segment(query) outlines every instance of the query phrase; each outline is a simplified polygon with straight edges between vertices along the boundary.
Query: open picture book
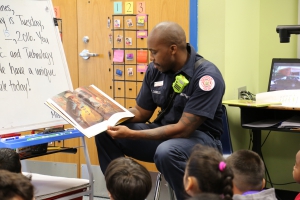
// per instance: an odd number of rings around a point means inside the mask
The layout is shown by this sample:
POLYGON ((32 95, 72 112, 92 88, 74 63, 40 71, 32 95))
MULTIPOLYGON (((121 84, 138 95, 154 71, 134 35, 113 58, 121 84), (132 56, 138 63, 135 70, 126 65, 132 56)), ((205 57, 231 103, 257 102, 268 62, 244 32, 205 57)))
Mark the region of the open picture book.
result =
POLYGON ((60 116, 89 138, 94 136, 106 130, 108 126, 113 126, 121 123, 135 116, 134 115, 117 102, 110 97, 95 86, 91 84, 90 86, 80 87, 74 90, 73 92, 68 90, 58 94, 48 99, 45 103, 48 107, 54 111, 60 116))

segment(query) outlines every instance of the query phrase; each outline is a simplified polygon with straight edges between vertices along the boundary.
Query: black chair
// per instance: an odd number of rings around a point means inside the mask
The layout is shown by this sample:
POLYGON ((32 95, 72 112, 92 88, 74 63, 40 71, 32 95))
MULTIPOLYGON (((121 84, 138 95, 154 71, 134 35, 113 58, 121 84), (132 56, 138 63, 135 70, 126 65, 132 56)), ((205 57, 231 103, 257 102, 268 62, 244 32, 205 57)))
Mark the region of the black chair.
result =
MULTIPOLYGON (((229 126, 228 121, 226 106, 222 105, 223 117, 222 115, 223 127, 223 133, 220 139, 222 144, 223 150, 223 157, 226 158, 232 154, 233 153, 231 139, 229 126)), ((154 196, 154 200, 159 200, 160 191, 160 187, 162 176, 162 175, 159 171, 158 173, 156 183, 154 196)), ((170 197, 170 200, 175 200, 175 197, 174 192, 170 186, 168 184, 168 189, 170 197)))
POLYGON ((222 104, 223 117, 222 115, 223 125, 223 134, 222 134, 220 139, 222 144, 223 150, 223 154, 224 158, 226 158, 233 153, 233 150, 231 140, 229 125, 228 120, 226 107, 223 105, 222 104))

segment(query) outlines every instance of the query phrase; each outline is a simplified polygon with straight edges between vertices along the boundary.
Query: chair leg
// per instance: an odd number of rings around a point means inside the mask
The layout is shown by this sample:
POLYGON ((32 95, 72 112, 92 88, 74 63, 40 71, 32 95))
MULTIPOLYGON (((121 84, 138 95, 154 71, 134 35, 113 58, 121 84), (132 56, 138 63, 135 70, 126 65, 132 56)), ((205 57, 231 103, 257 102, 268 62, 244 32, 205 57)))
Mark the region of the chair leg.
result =
MULTIPOLYGON (((159 200, 160 194, 160 188, 162 177, 162 175, 159 171, 157 176, 156 183, 154 196, 154 200, 159 200)), ((168 187, 168 191, 170 199, 171 200, 175 200, 175 197, 173 189, 169 186, 169 184, 166 186, 168 187)))
POLYGON ((168 189, 170 200, 175 200, 175 197, 173 189, 171 188, 169 184, 168 183, 168 187, 167 185, 168 189))
POLYGON ((154 200, 159 200, 160 194, 160 189, 161 179, 162 177, 160 176, 162 176, 160 172, 159 171, 157 176, 155 190, 154 196, 154 200))

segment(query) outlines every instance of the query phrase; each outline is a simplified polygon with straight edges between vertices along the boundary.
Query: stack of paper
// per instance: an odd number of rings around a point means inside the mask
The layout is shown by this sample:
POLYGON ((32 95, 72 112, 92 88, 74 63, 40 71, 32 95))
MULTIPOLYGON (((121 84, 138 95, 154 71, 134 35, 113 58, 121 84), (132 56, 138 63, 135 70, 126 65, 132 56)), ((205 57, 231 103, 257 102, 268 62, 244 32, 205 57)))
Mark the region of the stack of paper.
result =
POLYGON ((300 116, 294 116, 285 121, 283 121, 279 127, 280 128, 300 128, 300 116))
POLYGON ((243 124, 241 125, 244 127, 263 128, 276 127, 280 126, 280 124, 282 121, 283 120, 273 119, 263 119, 265 120, 256 121, 251 123, 243 124))
POLYGON ((260 93, 256 94, 256 100, 258 101, 275 102, 281 102, 282 106, 289 107, 300 107, 300 91, 299 89, 297 90, 283 90, 268 92, 260 93))
POLYGON ((37 200, 42 199, 46 199, 60 195, 65 194, 69 192, 76 191, 77 193, 85 191, 89 186, 89 180, 85 179, 75 178, 69 178, 63 177, 53 176, 38 174, 34 173, 22 172, 25 176, 31 176, 32 180, 31 181, 34 187, 35 191, 35 199, 37 200), (79 192, 80 189, 84 189, 80 191, 79 192))

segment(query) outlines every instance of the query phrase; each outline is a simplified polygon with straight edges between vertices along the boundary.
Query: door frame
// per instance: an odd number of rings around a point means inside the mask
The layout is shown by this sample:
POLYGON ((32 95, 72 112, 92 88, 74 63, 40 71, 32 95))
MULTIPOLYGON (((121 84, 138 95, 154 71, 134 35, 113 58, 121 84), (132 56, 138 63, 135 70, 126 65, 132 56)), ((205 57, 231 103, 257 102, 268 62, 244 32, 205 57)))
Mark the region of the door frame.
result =
POLYGON ((196 52, 198 51, 198 0, 190 0, 190 14, 189 25, 190 29, 189 32, 190 44, 194 47, 196 52))

